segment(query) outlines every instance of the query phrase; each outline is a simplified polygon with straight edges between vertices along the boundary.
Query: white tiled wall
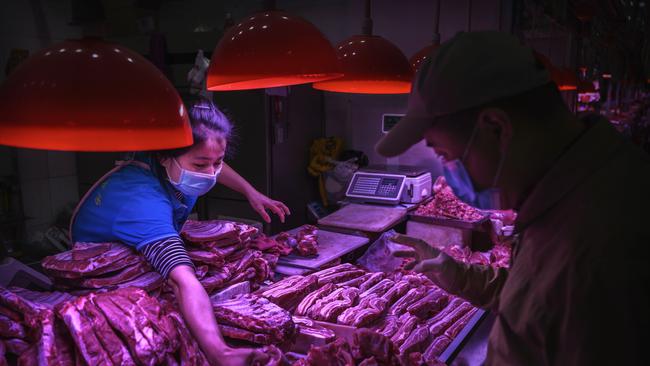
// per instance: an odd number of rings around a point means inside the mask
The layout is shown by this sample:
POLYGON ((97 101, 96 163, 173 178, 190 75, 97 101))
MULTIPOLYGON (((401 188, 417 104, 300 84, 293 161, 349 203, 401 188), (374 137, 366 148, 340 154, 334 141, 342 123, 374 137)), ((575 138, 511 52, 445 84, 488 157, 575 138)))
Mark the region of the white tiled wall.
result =
POLYGON ((51 225, 57 215, 63 210, 77 202, 79 198, 76 162, 75 154, 71 152, 60 152, 26 149, 17 149, 17 157, 18 173, 20 180, 24 215, 28 218, 25 224, 28 236, 35 232, 44 230, 51 225))

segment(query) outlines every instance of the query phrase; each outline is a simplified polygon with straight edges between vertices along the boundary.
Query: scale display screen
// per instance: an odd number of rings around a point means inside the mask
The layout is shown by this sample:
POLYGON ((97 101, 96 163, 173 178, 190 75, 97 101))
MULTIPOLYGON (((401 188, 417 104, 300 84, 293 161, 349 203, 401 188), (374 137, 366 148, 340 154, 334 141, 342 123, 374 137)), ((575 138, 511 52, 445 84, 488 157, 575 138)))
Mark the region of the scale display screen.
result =
POLYGON ((346 194, 348 197, 360 199, 372 202, 378 202, 395 203, 399 202, 402 192, 405 177, 397 175, 365 173, 355 173, 346 194))

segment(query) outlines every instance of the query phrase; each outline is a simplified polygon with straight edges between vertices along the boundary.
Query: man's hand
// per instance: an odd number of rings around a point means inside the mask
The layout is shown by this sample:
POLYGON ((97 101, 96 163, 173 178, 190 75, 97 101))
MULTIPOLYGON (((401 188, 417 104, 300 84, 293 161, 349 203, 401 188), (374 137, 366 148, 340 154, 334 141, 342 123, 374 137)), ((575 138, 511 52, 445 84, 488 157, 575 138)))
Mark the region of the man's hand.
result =
POLYGON ((254 191, 247 195, 247 199, 252 207, 263 219, 267 223, 271 223, 271 219, 266 210, 269 210, 277 215, 282 223, 286 222, 285 221, 285 217, 291 214, 289 208, 282 202, 273 200, 257 191, 254 191))
POLYGON ((442 252, 420 239, 400 234, 397 234, 390 238, 391 241, 408 247, 408 249, 394 251, 392 254, 397 257, 414 257, 418 261, 431 258, 435 258, 442 252))
POLYGON ((410 250, 397 251, 392 254, 397 257, 415 257, 416 260, 407 264, 404 269, 413 271, 424 274, 436 284, 446 289, 448 289, 457 276, 458 264, 455 260, 445 253, 423 241, 423 240, 398 234, 391 238, 391 241, 408 246, 410 250))

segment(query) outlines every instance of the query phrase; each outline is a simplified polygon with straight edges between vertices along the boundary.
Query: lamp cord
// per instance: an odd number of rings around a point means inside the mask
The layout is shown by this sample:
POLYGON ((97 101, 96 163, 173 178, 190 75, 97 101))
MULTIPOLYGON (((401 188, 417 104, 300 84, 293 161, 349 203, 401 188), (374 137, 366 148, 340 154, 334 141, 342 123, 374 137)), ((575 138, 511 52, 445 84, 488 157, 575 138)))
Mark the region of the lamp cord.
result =
POLYGON ((365 5, 365 17, 363 23, 362 30, 362 34, 367 36, 371 36, 372 35, 373 27, 373 22, 371 16, 371 0, 366 0, 365 5))

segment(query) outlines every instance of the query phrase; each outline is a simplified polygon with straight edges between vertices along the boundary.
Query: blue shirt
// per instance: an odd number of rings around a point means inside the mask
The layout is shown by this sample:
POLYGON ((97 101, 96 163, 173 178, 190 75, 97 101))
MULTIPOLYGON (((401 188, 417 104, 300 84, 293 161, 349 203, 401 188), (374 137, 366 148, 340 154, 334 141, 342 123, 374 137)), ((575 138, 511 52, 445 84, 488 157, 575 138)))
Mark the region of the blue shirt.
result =
POLYGON ((153 242, 178 235, 198 198, 180 194, 168 181, 165 169, 148 153, 137 153, 135 159, 149 165, 150 169, 135 165, 127 165, 112 174, 102 183, 94 189, 80 208, 72 227, 73 242, 103 242, 118 241, 139 249, 153 242))

